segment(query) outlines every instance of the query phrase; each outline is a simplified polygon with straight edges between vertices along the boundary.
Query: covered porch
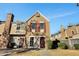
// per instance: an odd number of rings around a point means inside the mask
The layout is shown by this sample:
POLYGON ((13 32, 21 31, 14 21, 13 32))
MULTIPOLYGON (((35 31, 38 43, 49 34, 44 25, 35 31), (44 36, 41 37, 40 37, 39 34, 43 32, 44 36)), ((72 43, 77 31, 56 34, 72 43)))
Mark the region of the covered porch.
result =
POLYGON ((27 40, 28 48, 45 48, 45 36, 29 36, 27 40))

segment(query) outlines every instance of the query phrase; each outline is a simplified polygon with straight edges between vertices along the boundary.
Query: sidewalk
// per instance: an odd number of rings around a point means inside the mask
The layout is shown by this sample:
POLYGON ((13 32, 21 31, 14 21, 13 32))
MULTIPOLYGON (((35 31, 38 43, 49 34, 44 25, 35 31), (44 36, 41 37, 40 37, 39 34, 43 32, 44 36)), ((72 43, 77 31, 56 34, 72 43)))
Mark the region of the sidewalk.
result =
POLYGON ((13 54, 24 52, 31 50, 29 49, 17 48, 19 49, 1 49, 0 52, 0 56, 7 56, 13 54))

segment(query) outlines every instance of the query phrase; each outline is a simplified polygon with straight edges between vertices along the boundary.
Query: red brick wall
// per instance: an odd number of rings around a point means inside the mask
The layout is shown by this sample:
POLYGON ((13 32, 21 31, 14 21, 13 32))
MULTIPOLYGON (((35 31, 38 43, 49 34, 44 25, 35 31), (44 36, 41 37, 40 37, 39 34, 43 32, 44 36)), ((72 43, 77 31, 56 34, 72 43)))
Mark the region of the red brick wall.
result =
POLYGON ((36 22, 36 32, 40 32, 40 21, 38 19, 36 22))

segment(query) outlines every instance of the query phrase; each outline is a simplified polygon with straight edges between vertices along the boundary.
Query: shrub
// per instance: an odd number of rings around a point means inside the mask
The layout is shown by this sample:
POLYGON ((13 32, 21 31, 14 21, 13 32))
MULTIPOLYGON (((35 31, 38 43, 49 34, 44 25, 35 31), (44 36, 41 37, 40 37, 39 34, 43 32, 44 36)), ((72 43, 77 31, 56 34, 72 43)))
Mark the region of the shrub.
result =
POLYGON ((62 49, 68 49, 68 46, 64 43, 58 43, 58 47, 62 49))
POLYGON ((49 40, 47 41, 48 49, 52 49, 52 42, 53 41, 49 40))
POLYGON ((74 44, 75 49, 79 49, 79 44, 74 44))

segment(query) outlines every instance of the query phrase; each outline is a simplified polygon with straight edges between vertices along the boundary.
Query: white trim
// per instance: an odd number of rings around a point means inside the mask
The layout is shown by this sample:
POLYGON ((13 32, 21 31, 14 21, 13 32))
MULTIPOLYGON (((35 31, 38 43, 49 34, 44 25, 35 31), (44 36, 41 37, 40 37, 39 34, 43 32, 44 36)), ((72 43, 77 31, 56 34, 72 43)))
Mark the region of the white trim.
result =
POLYGON ((38 10, 31 16, 27 18, 29 19, 26 20, 26 22, 33 16, 38 12, 41 16, 42 16, 48 21, 50 20, 45 16, 38 10))
POLYGON ((44 32, 44 29, 40 29, 40 32, 44 32))
POLYGON ((35 32, 35 29, 32 29, 32 32, 35 32))
POLYGON ((40 23, 44 23, 44 21, 40 21, 40 23))
POLYGON ((49 19, 45 16, 38 10, 37 10, 36 14, 37 12, 47 20, 49 21, 49 19))
MULTIPOLYGON (((32 46, 30 46, 30 38, 32 37, 29 37, 29 43, 28 48, 35 48, 32 46)), ((35 37, 34 38, 35 40, 35 37)), ((33 42, 34 44, 34 41, 33 42)))
MULTIPOLYGON (((47 37, 45 36, 36 36, 39 37, 47 37)), ((28 36, 31 37, 37 37, 35 36, 28 36)))

